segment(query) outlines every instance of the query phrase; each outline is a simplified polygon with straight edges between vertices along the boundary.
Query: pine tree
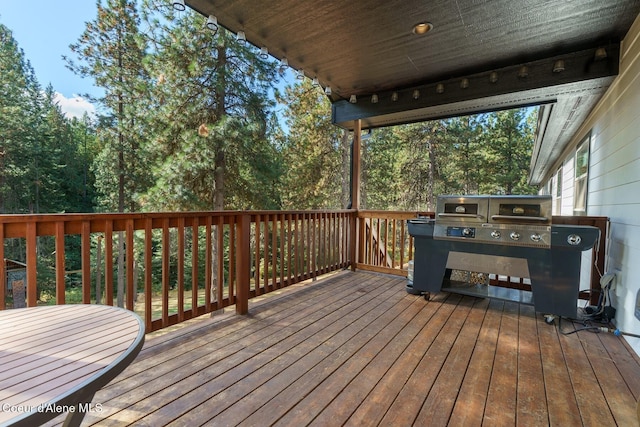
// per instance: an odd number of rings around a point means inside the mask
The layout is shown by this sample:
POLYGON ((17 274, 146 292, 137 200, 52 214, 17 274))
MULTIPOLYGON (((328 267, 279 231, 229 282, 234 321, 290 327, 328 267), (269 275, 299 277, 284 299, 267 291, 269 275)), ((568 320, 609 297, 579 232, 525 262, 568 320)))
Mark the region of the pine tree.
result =
POLYGON ((37 209, 38 175, 37 158, 38 140, 38 112, 41 99, 40 90, 32 68, 7 27, 0 23, 0 213, 21 213, 32 212, 37 209))
POLYGON ((483 172, 484 156, 481 137, 483 129, 480 123, 481 116, 466 116, 449 119, 444 122, 446 127, 446 147, 448 151, 448 159, 442 163, 442 176, 447 192, 455 194, 478 194, 483 192, 483 184, 487 178, 483 172))
POLYGON ((401 176, 401 157, 403 142, 398 136, 399 127, 374 129, 369 136, 363 139, 362 144, 363 148, 362 161, 362 195, 361 208, 366 209, 398 209, 401 195, 403 191, 402 186, 403 182, 395 178, 401 176))
POLYGON ((284 115, 289 132, 283 142, 283 154, 287 167, 283 182, 283 207, 287 209, 341 208, 342 189, 342 131, 331 123, 331 111, 329 102, 320 88, 313 85, 311 81, 306 80, 287 88, 280 102, 287 106, 284 115))
POLYGON ((442 179, 446 174, 447 168, 451 159, 445 124, 441 121, 431 121, 401 126, 395 131, 402 147, 400 172, 396 179, 402 183, 399 189, 401 196, 399 208, 409 210, 431 211, 435 209, 435 199, 438 194, 449 191, 442 179))
MULTIPOLYGON (((97 18, 86 24, 86 28, 76 44, 69 46, 78 57, 79 63, 65 57, 68 67, 78 75, 93 78, 97 86, 104 89, 104 96, 97 99, 86 96, 104 107, 106 116, 102 118, 98 131, 103 150, 97 158, 98 166, 95 170, 99 189, 103 189, 102 208, 119 212, 137 211, 136 194, 145 190, 147 169, 142 148, 144 135, 140 126, 144 118, 145 109, 141 101, 146 89, 147 78, 144 73, 143 62, 146 48, 139 32, 139 17, 135 0, 106 0, 104 5, 97 0, 97 18), (117 187, 117 196, 106 191, 117 187), (117 185, 111 186, 116 179, 117 185)), ((124 305, 124 234, 118 233, 118 245, 117 302, 119 307, 124 305)))
POLYGON ((514 109, 499 112, 489 115, 485 130, 486 147, 488 155, 487 167, 489 173, 493 178, 493 192, 501 194, 531 194, 536 192, 535 188, 527 184, 529 172, 529 168, 534 139, 533 134, 534 125, 531 118, 527 118, 527 109, 514 109))
POLYGON ((236 40, 235 36, 221 27, 214 33, 203 25, 206 19, 192 10, 176 13, 167 2, 145 1, 144 18, 150 29, 148 36, 152 52, 145 63, 155 81, 147 101, 155 113, 148 115, 149 132, 154 136, 148 149, 152 156, 154 186, 141 199, 146 209, 160 209, 181 210, 193 209, 220 210, 224 209, 277 208, 280 204, 276 193, 281 164, 272 139, 274 123, 271 112, 273 104, 268 95, 277 78, 274 62, 260 58, 256 48, 236 40))
POLYGON ((109 188, 117 188, 117 195, 110 192, 103 192, 101 202, 104 209, 121 212, 139 210, 134 196, 145 189, 146 173, 144 154, 141 149, 145 136, 139 123, 143 122, 146 111, 141 101, 146 89, 147 78, 144 72, 143 61, 146 49, 145 43, 139 32, 139 16, 135 0, 107 0, 103 3, 97 0, 97 18, 86 24, 86 28, 76 44, 69 46, 78 59, 65 58, 68 67, 80 76, 93 78, 96 85, 104 90, 104 95, 97 98, 85 95, 89 99, 101 105, 105 116, 100 120, 98 131, 102 142, 101 167, 95 169, 101 190, 109 188), (112 184, 114 180, 118 183, 115 187, 108 187, 104 183, 112 184))

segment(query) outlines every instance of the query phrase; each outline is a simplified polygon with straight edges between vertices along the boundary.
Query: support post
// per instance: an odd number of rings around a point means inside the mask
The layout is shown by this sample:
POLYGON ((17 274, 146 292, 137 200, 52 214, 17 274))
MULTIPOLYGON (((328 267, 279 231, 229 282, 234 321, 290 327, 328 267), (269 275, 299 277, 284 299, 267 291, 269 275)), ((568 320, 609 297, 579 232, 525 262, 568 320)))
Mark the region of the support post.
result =
POLYGON ((357 119, 354 124, 354 133, 352 154, 351 183, 352 187, 351 190, 352 198, 350 207, 356 211, 353 216, 351 231, 351 246, 350 250, 351 256, 351 270, 356 271, 356 266, 358 250, 358 217, 357 212, 360 208, 360 194, 361 196, 360 185, 361 157, 361 120, 357 119))
POLYGON ((248 314, 248 302, 250 287, 251 252, 250 249, 250 229, 251 219, 250 215, 243 215, 239 216, 239 222, 237 222, 236 243, 237 241, 236 276, 236 314, 248 314))
POLYGON ((355 210, 360 210, 360 193, 361 157, 361 120, 355 120, 352 156, 352 169, 351 184, 352 186, 351 191, 352 197, 351 204, 351 208, 355 210))

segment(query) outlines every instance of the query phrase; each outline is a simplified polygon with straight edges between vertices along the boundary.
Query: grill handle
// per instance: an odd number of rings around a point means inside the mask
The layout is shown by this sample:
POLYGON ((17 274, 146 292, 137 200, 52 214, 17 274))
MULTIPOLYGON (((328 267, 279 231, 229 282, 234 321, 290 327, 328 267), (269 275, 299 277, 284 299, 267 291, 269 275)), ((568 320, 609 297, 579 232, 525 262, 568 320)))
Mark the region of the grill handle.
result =
POLYGON ((501 215, 494 215, 490 218, 493 220, 517 220, 534 221, 547 222, 548 218, 544 217, 524 216, 501 215))
POLYGON ((450 213, 438 213, 438 217, 459 218, 478 218, 480 219, 484 217, 482 215, 474 214, 450 213))

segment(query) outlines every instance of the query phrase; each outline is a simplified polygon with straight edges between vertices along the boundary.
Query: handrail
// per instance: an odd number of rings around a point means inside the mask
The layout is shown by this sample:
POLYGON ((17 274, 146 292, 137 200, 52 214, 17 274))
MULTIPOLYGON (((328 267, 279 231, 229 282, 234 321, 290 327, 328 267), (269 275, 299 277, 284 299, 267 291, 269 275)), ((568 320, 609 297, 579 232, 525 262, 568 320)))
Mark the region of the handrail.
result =
MULTIPOLYGON (((235 304, 237 313, 246 313, 249 299, 342 268, 359 269, 406 276, 409 262, 413 256, 413 241, 406 227, 407 220, 434 216, 433 212, 382 211, 377 210, 297 210, 293 211, 222 211, 198 212, 0 215, 0 259, 10 256, 26 265, 26 306, 40 305, 38 280, 51 280, 56 304, 67 304, 67 291, 79 291, 81 303, 96 303, 94 290, 98 281, 102 298, 99 303, 118 305, 117 296, 121 295, 123 307, 138 312, 144 320, 147 333, 235 304), (68 269, 80 271, 79 286, 73 287, 68 269), (81 263, 72 265, 71 259, 74 255, 81 263)), ((553 223, 590 223, 606 231, 607 217, 553 217, 553 223)), ((7 307, 10 294, 5 286, 0 286, 0 310, 7 307)), ((601 272, 606 234, 603 235, 597 260, 601 272)), ((0 263, 0 277, 7 278, 6 263, 0 263)), ((499 282, 501 286, 512 285, 499 282)))
POLYGON ((357 214, 358 248, 358 255, 356 259, 356 267, 363 270, 367 270, 403 276, 407 275, 408 262, 413 256, 413 239, 408 233, 406 226, 408 220, 420 217, 434 217, 434 212, 383 211, 376 210, 359 210, 357 214))
MULTIPOLYGON (((81 259, 81 275, 79 288, 82 303, 95 303, 95 281, 99 281, 105 304, 114 305, 118 281, 124 307, 138 312, 144 319, 147 332, 155 330, 235 304, 237 313, 246 313, 248 299, 352 264, 352 240, 350 231, 354 226, 355 210, 350 210, 318 211, 222 211, 200 212, 8 215, 0 215, 0 241, 19 248, 18 260, 26 262, 26 306, 38 306, 38 274, 50 268, 54 273, 56 304, 67 304, 66 292, 71 288, 66 267, 72 255, 81 259), (95 268, 99 266, 105 277, 98 277, 95 268), (71 248, 69 243, 74 239, 76 247, 71 248), (54 254, 48 259, 44 253, 54 254), (118 268, 118 254, 122 262, 118 268)), ((8 301, 7 289, 0 285, 0 309, 4 309, 8 301)), ((5 263, 0 263, 0 277, 6 277, 5 263)), ((6 258, 5 245, 0 245, 0 257, 6 258)))

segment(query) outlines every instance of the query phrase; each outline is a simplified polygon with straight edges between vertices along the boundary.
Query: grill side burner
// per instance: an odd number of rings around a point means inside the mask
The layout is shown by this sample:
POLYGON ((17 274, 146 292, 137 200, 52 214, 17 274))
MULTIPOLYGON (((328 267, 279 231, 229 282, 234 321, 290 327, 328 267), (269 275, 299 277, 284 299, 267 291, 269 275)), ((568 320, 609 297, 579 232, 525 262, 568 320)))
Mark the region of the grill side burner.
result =
POLYGON ((577 318, 577 302, 579 291, 581 251, 592 249, 599 237, 599 228, 589 226, 551 225, 551 198, 546 196, 441 196, 438 201, 435 220, 425 219, 410 220, 408 224, 409 233, 414 237, 414 280, 407 287, 407 291, 414 294, 436 293, 445 290, 477 296, 502 298, 533 304, 538 312, 572 318, 577 318), (491 286, 450 286, 447 279, 452 269, 530 278, 532 291, 505 290, 491 286))

